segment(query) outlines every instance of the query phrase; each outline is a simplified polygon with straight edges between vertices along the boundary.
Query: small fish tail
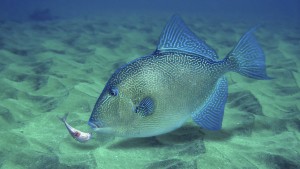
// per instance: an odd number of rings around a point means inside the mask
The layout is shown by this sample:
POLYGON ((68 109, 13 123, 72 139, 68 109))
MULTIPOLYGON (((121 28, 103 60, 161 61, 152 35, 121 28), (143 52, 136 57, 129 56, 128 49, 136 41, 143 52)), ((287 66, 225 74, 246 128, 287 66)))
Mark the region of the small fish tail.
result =
POLYGON ((64 124, 66 122, 67 116, 70 114, 68 113, 67 113, 62 117, 57 116, 57 118, 63 122, 64 124))
POLYGON ((229 66, 229 70, 234 71, 243 75, 251 78, 264 80, 268 79, 272 79, 267 75, 266 71, 265 60, 265 56, 260 46, 257 42, 253 33, 255 32, 256 27, 255 27, 242 36, 238 43, 232 51, 226 56, 225 61, 226 62, 227 62, 229 66))

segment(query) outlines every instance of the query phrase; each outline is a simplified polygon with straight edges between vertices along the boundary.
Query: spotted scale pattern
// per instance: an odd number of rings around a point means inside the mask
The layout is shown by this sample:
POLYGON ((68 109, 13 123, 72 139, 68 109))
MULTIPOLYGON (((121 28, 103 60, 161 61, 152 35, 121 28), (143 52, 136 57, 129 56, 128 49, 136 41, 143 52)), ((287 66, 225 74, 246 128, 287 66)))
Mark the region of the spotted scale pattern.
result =
POLYGON ((109 96, 109 104, 102 104, 98 107, 99 119, 107 119, 104 125, 115 126, 119 135, 129 135, 133 137, 140 136, 148 136, 168 132, 179 126, 196 111, 202 106, 214 89, 218 79, 226 72, 225 65, 220 61, 214 61, 211 59, 191 54, 182 53, 177 51, 172 51, 168 52, 156 52, 151 55, 139 58, 116 71, 112 76, 107 85, 119 89, 119 97, 109 96), (137 105, 141 103, 144 98, 152 98, 155 110, 151 110, 151 115, 145 116, 141 116, 134 112, 137 105))

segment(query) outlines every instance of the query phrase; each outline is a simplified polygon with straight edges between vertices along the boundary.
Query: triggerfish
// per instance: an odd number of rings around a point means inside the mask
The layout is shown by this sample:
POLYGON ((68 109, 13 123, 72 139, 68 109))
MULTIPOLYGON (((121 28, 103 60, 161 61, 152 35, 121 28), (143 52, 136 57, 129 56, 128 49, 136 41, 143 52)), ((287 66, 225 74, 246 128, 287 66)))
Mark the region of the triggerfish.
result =
POLYGON ((255 29, 252 29, 242 36, 236 45, 229 54, 222 59, 218 59, 216 52, 202 40, 197 37, 185 24, 179 16, 173 16, 164 29, 159 39, 157 49, 151 54, 136 59, 122 66, 114 72, 106 84, 94 107, 88 123, 94 131, 101 133, 110 133, 116 136, 131 137, 145 137, 163 134, 174 130, 182 126, 187 119, 191 117, 195 123, 204 129, 215 130, 221 130, 225 104, 227 99, 228 91, 228 84, 226 80, 225 74, 232 71, 254 79, 271 79, 266 75, 265 57, 261 48, 257 42, 253 34, 255 29))

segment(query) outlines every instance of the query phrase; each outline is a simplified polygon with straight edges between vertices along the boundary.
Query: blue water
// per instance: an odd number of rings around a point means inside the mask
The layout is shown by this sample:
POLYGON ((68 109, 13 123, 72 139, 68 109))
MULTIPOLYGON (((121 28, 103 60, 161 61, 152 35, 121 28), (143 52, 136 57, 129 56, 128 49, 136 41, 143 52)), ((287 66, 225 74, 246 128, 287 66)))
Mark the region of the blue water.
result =
POLYGON ((300 2, 297 0, 289 0, 285 1, 277 0, 257 0, 253 1, 245 0, 217 0, 213 1, 207 0, 191 0, 187 1, 175 0, 164 0, 166 1, 154 0, 149 1, 145 0, 131 0, 127 1, 115 0, 108 1, 100 0, 91 0, 87 1, 77 0, 66 0, 62 1, 58 0, 42 0, 44 1, 36 0, 29 0, 25 1, 15 0, 0 0, 0 19, 5 20, 26 20, 33 13, 37 10, 49 9, 52 15, 60 18, 81 17, 89 17, 98 16, 104 13, 109 13, 115 15, 124 13, 130 14, 134 13, 138 15, 141 14, 146 13, 150 15, 158 15, 161 13, 166 13, 170 14, 177 13, 182 15, 185 14, 191 14, 199 16, 206 17, 213 19, 240 20, 248 19, 255 20, 274 20, 278 21, 287 20, 298 22, 300 19, 300 2))

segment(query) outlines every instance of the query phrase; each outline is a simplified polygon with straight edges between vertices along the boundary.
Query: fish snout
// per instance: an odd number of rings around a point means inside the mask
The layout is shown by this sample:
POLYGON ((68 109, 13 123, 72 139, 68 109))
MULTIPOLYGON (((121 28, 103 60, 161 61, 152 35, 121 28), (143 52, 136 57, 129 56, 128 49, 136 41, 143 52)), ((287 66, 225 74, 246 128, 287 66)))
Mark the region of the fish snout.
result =
POLYGON ((103 126, 103 125, 100 121, 96 119, 97 120, 90 118, 88 122, 88 125, 93 129, 102 128, 103 126))
POLYGON ((89 119, 88 124, 92 129, 95 129, 103 127, 103 123, 99 120, 99 112, 95 111, 93 111, 89 119))
POLYGON ((94 129, 94 128, 98 128, 98 126, 92 122, 90 121, 89 120, 88 124, 90 127, 94 129))

